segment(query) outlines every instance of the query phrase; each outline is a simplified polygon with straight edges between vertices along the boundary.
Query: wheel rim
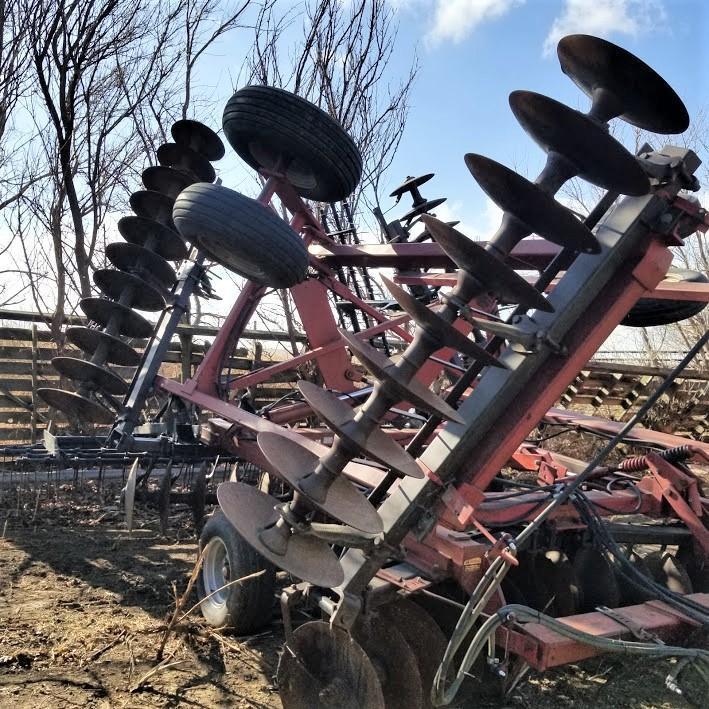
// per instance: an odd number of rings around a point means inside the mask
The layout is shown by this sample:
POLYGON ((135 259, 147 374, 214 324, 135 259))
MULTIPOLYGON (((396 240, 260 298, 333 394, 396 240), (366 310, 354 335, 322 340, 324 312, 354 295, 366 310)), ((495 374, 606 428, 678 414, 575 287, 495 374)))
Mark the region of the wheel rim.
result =
POLYGON ((203 604, 210 606, 215 609, 222 608, 227 604, 228 590, 223 588, 230 580, 230 568, 227 550, 223 541, 218 537, 213 537, 205 547, 202 568, 202 576, 206 599, 203 604))

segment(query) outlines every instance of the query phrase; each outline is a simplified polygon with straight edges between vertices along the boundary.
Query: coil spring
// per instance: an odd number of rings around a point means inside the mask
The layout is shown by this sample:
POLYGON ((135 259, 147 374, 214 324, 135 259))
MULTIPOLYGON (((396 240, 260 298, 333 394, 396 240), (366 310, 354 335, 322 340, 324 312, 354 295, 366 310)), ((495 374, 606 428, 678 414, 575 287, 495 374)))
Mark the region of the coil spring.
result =
MULTIPOLYGON (((671 463, 684 461, 692 457, 693 453, 691 446, 687 444, 675 447, 662 451, 655 452, 657 455, 666 461, 671 463)), ((649 467, 646 456, 639 456, 627 459, 621 462, 618 467, 622 472, 639 472, 645 470, 649 467)))

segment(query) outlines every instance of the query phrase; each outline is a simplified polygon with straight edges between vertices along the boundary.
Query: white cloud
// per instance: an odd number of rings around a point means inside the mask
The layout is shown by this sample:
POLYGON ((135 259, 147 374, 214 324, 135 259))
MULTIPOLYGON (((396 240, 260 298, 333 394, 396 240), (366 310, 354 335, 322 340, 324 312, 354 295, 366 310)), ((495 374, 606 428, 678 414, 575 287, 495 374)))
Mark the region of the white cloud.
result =
POLYGON ((661 0, 564 0, 561 14, 555 18, 544 43, 544 54, 548 56, 554 52, 559 39, 568 34, 581 33, 607 37, 613 34, 622 34, 634 37, 650 32, 659 27, 667 20, 667 14, 661 0))
POLYGON ((505 14, 514 7, 523 4, 526 0, 435 0, 433 26, 425 38, 429 44, 435 45, 447 40, 459 42, 466 38, 483 22, 496 19, 505 14))

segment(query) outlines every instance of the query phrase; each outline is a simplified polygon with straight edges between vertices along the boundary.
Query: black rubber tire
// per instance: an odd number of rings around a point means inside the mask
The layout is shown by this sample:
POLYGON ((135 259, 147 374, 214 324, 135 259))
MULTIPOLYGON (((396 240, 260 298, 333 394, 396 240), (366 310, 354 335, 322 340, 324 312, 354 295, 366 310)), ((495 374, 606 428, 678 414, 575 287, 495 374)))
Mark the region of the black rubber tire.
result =
POLYGON ((223 116, 223 128, 228 141, 244 161, 254 168, 274 169, 281 156, 290 161, 286 173, 289 180, 302 197, 322 202, 336 202, 346 199, 356 188, 362 174, 362 158, 356 145, 335 119, 310 102, 285 90, 267 86, 248 86, 237 91, 226 104, 223 116))
POLYGON ((173 208, 173 220, 181 235, 199 246, 213 260, 243 276, 262 285, 275 288, 289 288, 304 280, 307 274, 308 254, 301 237, 269 208, 252 199, 225 187, 206 183, 195 183, 180 193, 173 208))
MULTIPOLYGON (((699 314, 707 306, 707 302, 697 301, 687 301, 644 298, 639 300, 636 304, 628 313, 621 324, 633 327, 649 327, 669 324, 681 321, 699 314)), ((667 275, 667 279, 673 282, 704 283, 709 282, 709 278, 700 272, 685 269, 671 268, 667 275)))
MULTIPOLYGON (((229 565, 229 579, 234 580, 262 570, 266 572, 241 584, 237 584, 225 589, 224 603, 218 603, 218 595, 201 604, 200 608, 206 621, 214 627, 226 627, 237 634, 253 633, 268 624, 271 620, 274 603, 275 581, 275 568, 253 549, 238 533, 221 511, 217 510, 207 521, 200 536, 199 547, 201 552, 216 537, 225 547, 229 565)), ((208 594, 209 582, 205 580, 206 566, 204 562, 198 578, 197 586, 199 599, 204 599, 208 594)))

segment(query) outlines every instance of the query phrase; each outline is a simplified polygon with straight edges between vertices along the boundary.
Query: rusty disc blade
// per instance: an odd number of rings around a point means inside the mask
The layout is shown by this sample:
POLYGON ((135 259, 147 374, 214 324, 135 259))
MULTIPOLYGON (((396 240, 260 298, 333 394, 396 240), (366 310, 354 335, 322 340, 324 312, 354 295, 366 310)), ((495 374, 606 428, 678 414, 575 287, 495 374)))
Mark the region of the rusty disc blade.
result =
POLYGON ((378 461, 402 475, 419 478, 423 477, 423 473, 412 457, 400 446, 377 427, 368 437, 361 432, 350 407, 330 392, 310 382, 298 381, 298 388, 315 413, 348 445, 362 451, 368 456, 378 461))
POLYGON ((145 247, 154 251, 163 258, 170 260, 182 260, 188 255, 188 249, 184 241, 178 232, 154 220, 136 216, 125 216, 118 221, 118 229, 120 233, 127 242, 145 247))
POLYGON ((480 283, 483 288, 511 302, 521 304, 529 308, 533 308, 553 313, 553 307, 542 294, 497 257, 444 222, 424 214, 422 220, 436 241, 454 263, 480 283))
POLYGON ((106 352, 104 361, 125 366, 136 366, 140 361, 140 355, 132 348, 120 339, 101 330, 80 326, 74 326, 66 329, 66 338, 85 353, 92 354, 102 345, 106 345, 106 352))
POLYGON ((447 198, 437 198, 432 200, 428 200, 414 207, 401 217, 401 221, 410 221, 418 215, 431 211, 445 202, 447 198))
POLYGON ((441 347, 449 347, 491 366, 503 366, 496 358, 463 334, 431 309, 426 306, 409 293, 384 276, 380 277, 397 302, 412 318, 417 325, 423 329, 440 343, 441 347))
POLYGON ((177 277, 174 269, 167 260, 154 251, 145 248, 137 244, 122 242, 116 242, 106 245, 106 255, 110 262, 120 270, 129 271, 146 280, 155 282, 165 289, 170 289, 176 281, 177 277))
POLYGON ((371 612, 360 617, 353 629, 353 637, 358 642, 377 669, 387 709, 422 709, 424 700, 422 683, 417 660, 413 651, 395 622, 387 616, 378 612, 371 612))
POLYGON ((562 70, 580 89, 593 99, 594 105, 592 112, 599 120, 607 121, 616 116, 642 129, 661 134, 676 134, 684 132, 689 125, 689 118, 686 108, 680 98, 665 80, 650 67, 634 55, 618 46, 601 38, 580 34, 563 37, 556 48, 562 70), (603 112, 599 112, 597 103, 602 103, 603 112))
POLYGON ((176 199, 179 193, 195 181, 184 173, 169 167, 160 165, 156 166, 151 166, 145 169, 142 174, 142 181, 145 187, 149 190, 160 192, 173 199, 176 199))
POLYGON ((129 287, 133 290, 130 298, 130 306, 142 310, 155 312, 164 309, 165 303, 162 294, 141 278, 129 273, 112 269, 99 269, 94 272, 93 277, 94 282, 104 295, 119 302, 129 287))
POLYGON ((171 128, 171 134, 175 142, 189 147, 210 161, 217 161, 224 157, 225 153, 225 148, 223 143, 219 137, 214 131, 204 124, 195 120, 183 119, 174 123, 171 128))
POLYGON ((213 182, 216 176, 214 168, 206 158, 184 144, 170 143, 166 143, 159 147, 157 153, 157 157, 160 164, 169 167, 182 171, 195 178, 199 181, 208 182, 213 182))
POLYGON ((385 709, 385 702, 381 684, 375 667, 359 644, 346 632, 323 621, 312 621, 299 626, 293 633, 280 657, 277 672, 277 679, 280 698, 284 709, 385 709))
POLYGON ((640 196, 648 193, 650 188, 649 181, 636 159, 626 148, 608 133, 601 123, 549 97, 531 91, 513 91, 509 97, 509 102, 516 119, 539 146, 547 152, 557 152, 575 167, 579 175, 588 181, 605 189, 633 196, 640 196))
POLYGON ((390 193, 390 197, 399 197, 406 193, 406 192, 419 187, 430 180, 434 175, 434 173, 430 173, 415 177, 409 177, 400 185, 390 193))
POLYGON ((465 422, 457 412, 442 399, 416 380, 407 380, 397 369, 391 360, 374 348, 344 330, 338 329, 341 335, 349 347, 372 375, 381 382, 386 382, 400 400, 409 402, 424 410, 436 414, 446 420, 454 421, 461 424, 465 422))
POLYGON ((115 315, 119 334, 132 338, 146 338, 151 336, 155 327, 141 315, 133 310, 114 301, 103 298, 83 298, 80 302, 80 307, 89 319, 105 328, 115 315))
POLYGON ((299 578, 319 586, 330 588, 338 586, 344 579, 344 573, 337 557, 327 543, 314 537, 293 534, 289 537, 283 554, 276 553, 263 542, 263 533, 272 528, 281 517, 274 507, 279 504, 276 499, 246 484, 235 482, 226 482, 219 485, 217 491, 217 498, 222 511, 246 542, 273 564, 299 578))
POLYGON ((137 216, 149 219, 157 222, 174 230, 175 228, 172 218, 172 210, 174 205, 175 199, 164 194, 153 190, 140 190, 131 194, 129 201, 131 207, 137 216))
POLYGON ((565 207, 560 204, 539 186, 527 180, 512 170, 497 162, 481 155, 469 153, 465 157, 466 166, 485 193, 502 209, 524 224, 529 231, 563 247, 586 253, 598 253, 601 247, 589 229, 565 207))
POLYGON ((278 475, 297 491, 305 496, 315 506, 330 516, 356 529, 373 534, 381 532, 383 528, 381 519, 376 510, 348 479, 338 476, 333 479, 314 472, 319 463, 319 458, 296 441, 276 433, 262 432, 256 437, 259 447, 278 475), (305 480, 319 490, 324 490, 325 498, 320 500, 310 495, 305 480))
POLYGON ((581 612, 593 612, 598 605, 616 608, 620 603, 620 590, 614 573, 613 566, 606 554, 591 547, 583 547, 575 554, 572 565, 580 586, 581 600, 581 612))
POLYGON ((65 413, 69 418, 87 422, 108 425, 114 421, 115 414, 100 404, 76 393, 54 388, 38 388, 37 393, 48 405, 65 413))
POLYGON ((52 359, 52 365, 61 375, 75 381, 92 384, 95 388, 112 395, 124 395, 128 390, 128 383, 108 368, 78 358, 66 356, 59 356, 52 359))

